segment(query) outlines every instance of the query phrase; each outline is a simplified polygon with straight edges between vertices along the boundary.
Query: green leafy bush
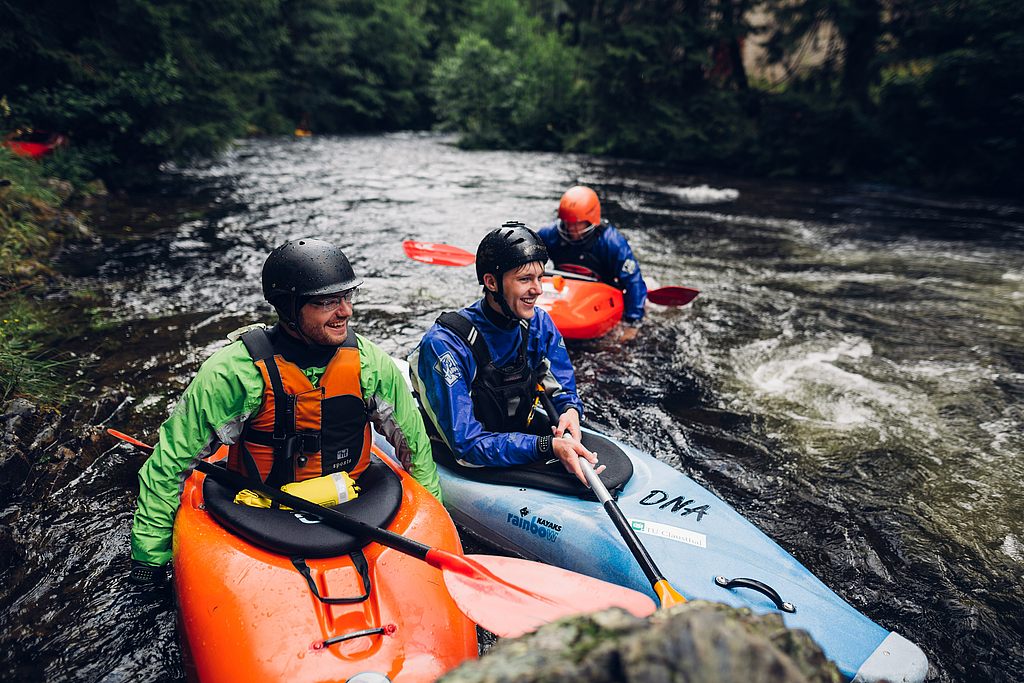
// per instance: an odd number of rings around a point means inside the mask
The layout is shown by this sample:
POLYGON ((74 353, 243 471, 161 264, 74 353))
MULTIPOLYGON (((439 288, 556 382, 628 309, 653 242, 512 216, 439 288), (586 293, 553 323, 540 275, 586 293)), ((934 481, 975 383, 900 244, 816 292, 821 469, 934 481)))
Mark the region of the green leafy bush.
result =
POLYGON ((462 144, 472 147, 495 147, 561 150, 578 129, 580 111, 586 107, 577 64, 577 51, 563 42, 555 32, 548 30, 516 0, 496 0, 477 7, 452 53, 439 59, 433 71, 431 93, 435 102, 435 113, 442 128, 462 132, 462 144))

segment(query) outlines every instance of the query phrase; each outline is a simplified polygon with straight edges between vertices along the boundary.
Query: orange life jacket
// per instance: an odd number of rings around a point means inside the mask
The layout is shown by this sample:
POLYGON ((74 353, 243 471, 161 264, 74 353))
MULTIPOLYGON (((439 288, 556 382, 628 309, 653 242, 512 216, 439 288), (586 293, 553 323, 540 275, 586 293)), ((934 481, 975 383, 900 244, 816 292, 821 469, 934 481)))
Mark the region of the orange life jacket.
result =
POLYGON ((246 423, 237 442, 229 447, 228 468, 276 486, 345 471, 355 479, 368 467, 372 439, 360 381, 360 358, 355 334, 351 332, 329 362, 318 386, 314 386, 297 366, 275 353, 269 335, 260 327, 244 333, 241 338, 263 377, 265 387, 261 407, 246 423))

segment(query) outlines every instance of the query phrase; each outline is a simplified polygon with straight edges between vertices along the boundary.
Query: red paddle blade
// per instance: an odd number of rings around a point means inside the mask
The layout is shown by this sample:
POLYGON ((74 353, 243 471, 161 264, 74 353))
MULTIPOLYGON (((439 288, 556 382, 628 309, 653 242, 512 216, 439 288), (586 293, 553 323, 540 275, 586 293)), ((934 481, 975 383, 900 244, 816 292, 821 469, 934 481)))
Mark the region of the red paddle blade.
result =
POLYGON ((408 240, 403 242, 403 248, 407 256, 414 260, 435 265, 452 266, 465 266, 474 263, 475 255, 460 248, 445 244, 408 240))
POLYGON ((699 290, 690 287, 674 286, 668 286, 648 291, 647 296, 648 300, 656 304, 668 306, 682 306, 687 304, 699 295, 699 290))
POLYGON ((460 556, 469 568, 442 566, 446 587, 460 609, 472 620, 500 637, 515 637, 532 631, 542 625, 571 615, 593 612, 612 607, 620 607, 639 617, 649 616, 657 609, 654 601, 642 593, 560 568, 522 559, 487 555, 460 556))

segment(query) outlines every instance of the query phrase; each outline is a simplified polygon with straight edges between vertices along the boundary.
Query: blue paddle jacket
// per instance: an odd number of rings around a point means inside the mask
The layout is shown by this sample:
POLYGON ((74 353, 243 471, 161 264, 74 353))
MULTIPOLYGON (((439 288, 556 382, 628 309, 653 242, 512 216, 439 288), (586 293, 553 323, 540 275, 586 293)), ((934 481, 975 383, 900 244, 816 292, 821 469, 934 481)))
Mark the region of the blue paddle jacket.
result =
MULTIPOLYGON (((488 432, 474 414, 471 387, 477 372, 477 363, 469 346, 451 330, 435 323, 427 332, 409 359, 413 383, 423 408, 456 458, 468 464, 482 466, 506 466, 530 463, 542 457, 550 457, 550 449, 545 452, 538 436, 519 432, 488 432)), ((563 338, 546 312, 537 307, 526 334, 527 360, 532 368, 548 367, 543 383, 560 414, 574 407, 582 418, 584 408, 577 394, 573 367, 566 351, 563 338)), ((495 365, 502 366, 515 362, 522 337, 519 324, 509 326, 495 313, 481 300, 457 313, 469 320, 483 337, 495 365)))
POLYGON ((635 324, 643 318, 647 292, 647 287, 642 277, 640 267, 625 237, 610 223, 603 223, 595 229, 594 233, 582 240, 574 242, 566 241, 559 232, 557 221, 537 231, 547 247, 550 257, 556 268, 562 264, 582 265, 593 271, 601 281, 624 291, 624 322, 635 324))

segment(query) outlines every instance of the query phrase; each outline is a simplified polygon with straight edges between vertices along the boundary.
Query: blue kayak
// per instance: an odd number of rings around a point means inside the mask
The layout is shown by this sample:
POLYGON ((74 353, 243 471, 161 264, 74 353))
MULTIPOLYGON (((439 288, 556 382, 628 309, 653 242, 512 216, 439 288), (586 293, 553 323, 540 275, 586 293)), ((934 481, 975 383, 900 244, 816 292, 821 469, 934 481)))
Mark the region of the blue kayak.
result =
MULTIPOLYGON (((911 641, 874 623, 829 589, 798 561, 728 505, 688 477, 653 456, 587 429, 583 441, 609 466, 601 479, 617 496, 617 504, 670 584, 687 598, 715 601, 761 613, 778 613, 788 627, 806 630, 847 678, 859 682, 888 680, 894 683, 923 681, 929 667, 924 653, 911 641)), ((600 503, 556 462, 547 463, 556 482, 550 487, 540 465, 509 473, 509 468, 463 468, 434 444, 445 504, 456 522, 498 549, 645 592, 657 599, 650 584, 600 503)), ((377 445, 390 454, 388 443, 378 436, 377 445)))

